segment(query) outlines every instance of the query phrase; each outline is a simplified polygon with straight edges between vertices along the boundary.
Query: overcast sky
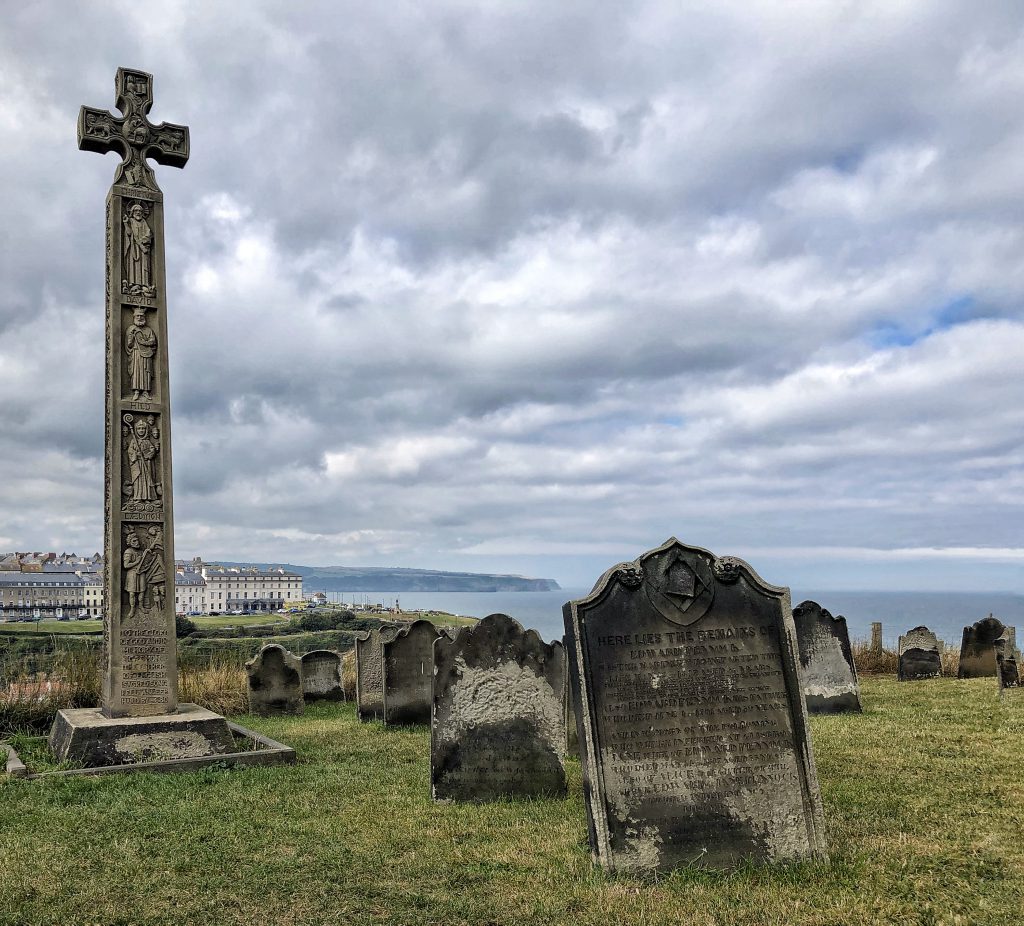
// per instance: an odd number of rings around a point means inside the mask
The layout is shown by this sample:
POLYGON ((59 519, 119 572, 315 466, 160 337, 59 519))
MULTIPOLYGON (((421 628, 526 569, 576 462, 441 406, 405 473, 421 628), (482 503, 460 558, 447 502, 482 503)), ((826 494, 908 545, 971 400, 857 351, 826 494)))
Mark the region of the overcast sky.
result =
POLYGON ((1024 4, 1008 1, 761 2, 243 3, 228 3, 5 3, 0 33, 0 548, 94 551, 102 546, 104 199, 118 159, 76 150, 78 105, 113 108, 117 65, 155 73, 153 120, 188 124, 193 152, 184 171, 156 166, 165 202, 177 556, 520 572, 587 586, 606 568, 670 537, 747 558, 768 581, 807 588, 1024 589, 1024 4))

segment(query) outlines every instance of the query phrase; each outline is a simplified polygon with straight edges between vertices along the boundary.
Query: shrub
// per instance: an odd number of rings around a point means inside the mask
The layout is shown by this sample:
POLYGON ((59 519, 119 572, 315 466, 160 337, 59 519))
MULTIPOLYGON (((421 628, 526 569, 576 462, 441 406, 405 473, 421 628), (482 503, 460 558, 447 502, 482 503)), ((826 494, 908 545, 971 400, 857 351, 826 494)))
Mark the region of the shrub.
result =
POLYGON ((176 637, 179 638, 185 637, 197 631, 195 623, 188 618, 181 615, 176 615, 175 619, 176 637))
POLYGON ((336 619, 331 613, 313 611, 303 615, 298 619, 298 623, 301 629, 308 632, 321 631, 334 629, 336 625, 336 619))

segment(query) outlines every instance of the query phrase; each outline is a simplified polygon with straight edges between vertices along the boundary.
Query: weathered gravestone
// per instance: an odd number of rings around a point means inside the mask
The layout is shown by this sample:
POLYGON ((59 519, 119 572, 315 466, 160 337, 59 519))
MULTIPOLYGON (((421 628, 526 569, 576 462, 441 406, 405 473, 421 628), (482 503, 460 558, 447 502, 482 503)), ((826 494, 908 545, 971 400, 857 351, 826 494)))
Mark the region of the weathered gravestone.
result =
POLYGON ((393 638, 382 642, 383 688, 383 721, 386 725, 430 724, 433 690, 433 643, 441 635, 429 620, 417 620, 407 627, 401 629, 393 638))
POLYGON ((1020 687, 1021 681, 1018 661, 1015 655, 998 651, 996 656, 998 685, 1000 690, 1020 687))
POLYGON ((608 871, 666 870, 695 864, 729 868, 747 859, 757 862, 825 856, 825 845, 820 794, 808 732, 788 589, 769 586, 744 562, 683 544, 674 538, 631 563, 620 564, 605 573, 587 598, 567 603, 563 610, 574 697, 580 717, 581 752, 592 849, 595 859, 608 871))
POLYGON ((121 764, 124 740, 137 755, 190 758, 233 750, 233 739, 225 719, 196 705, 178 704, 175 626, 173 528, 163 196, 146 159, 181 168, 189 158, 189 131, 185 126, 149 123, 147 115, 153 103, 153 77, 148 73, 119 67, 115 80, 116 104, 123 116, 83 106, 78 119, 78 148, 99 153, 115 152, 123 156, 106 201, 105 525, 104 546, 105 601, 101 708, 59 711, 51 733, 51 747, 59 759, 74 759, 88 766, 121 764))
POLYGON ((934 678, 942 675, 942 666, 938 638, 926 626, 917 626, 898 638, 898 679, 902 681, 934 678))
POLYGON ((356 682, 356 694, 357 712, 359 720, 365 722, 383 719, 383 641, 393 639, 400 629, 397 625, 373 629, 355 638, 356 682))
POLYGON ((534 631, 528 631, 506 614, 491 614, 472 627, 462 628, 454 641, 443 634, 434 643, 433 705, 431 723, 431 777, 433 798, 484 802, 504 796, 565 795, 566 783, 563 756, 565 747, 564 698, 566 672, 564 648, 558 643, 546 645, 534 631))
POLYGON ((991 677, 996 675, 996 641, 1004 634, 1005 626, 991 615, 971 626, 964 627, 963 632, 958 671, 958 679, 991 677))
POLYGON ((270 644, 263 647, 253 659, 246 663, 249 691, 249 704, 251 713, 263 716, 285 713, 300 714, 304 711, 302 668, 302 661, 279 644, 270 644))
POLYGON ((328 650, 316 650, 304 654, 301 658, 302 690, 304 699, 309 702, 321 700, 344 701, 345 695, 342 679, 342 653, 328 650))
POLYGON ((834 617, 814 601, 805 601, 792 610, 796 629, 806 706, 809 713, 832 713, 857 712, 861 711, 858 682, 845 617, 834 617))
MULTIPOLYGON (((564 711, 564 720, 566 732, 565 750, 566 756, 579 756, 579 746, 576 711, 572 695, 572 687, 567 668, 565 675, 565 681, 563 697, 564 711)), ((552 644, 560 647, 565 650, 564 636, 563 639, 552 644)))

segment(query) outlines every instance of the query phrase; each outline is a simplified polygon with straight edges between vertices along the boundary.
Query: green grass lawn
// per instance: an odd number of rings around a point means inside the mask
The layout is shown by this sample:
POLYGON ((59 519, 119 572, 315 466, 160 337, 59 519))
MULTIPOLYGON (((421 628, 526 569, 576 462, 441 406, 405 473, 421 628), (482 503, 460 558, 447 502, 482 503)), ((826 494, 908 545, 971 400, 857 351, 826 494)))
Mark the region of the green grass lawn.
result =
POLYGON ((658 880, 606 877, 594 868, 589 857, 578 763, 572 762, 568 799, 471 805, 435 805, 429 798, 428 729, 394 730, 356 722, 351 706, 317 706, 300 718, 240 719, 299 750, 299 763, 293 767, 0 784, 0 924, 36 924, 204 924, 550 924, 727 926, 733 924, 852 926, 859 924, 1002 924, 1019 922, 1024 898, 1024 808, 1020 707, 998 701, 993 680, 904 683, 870 677, 862 682, 864 714, 811 719, 831 854, 830 862, 719 873, 687 869, 658 880))
POLYGON ((97 633, 102 631, 102 620, 98 619, 59 621, 55 619, 44 619, 39 621, 23 622, 6 622, 0 623, 0 627, 4 632, 21 633, 27 633, 44 632, 50 634, 74 634, 97 633))

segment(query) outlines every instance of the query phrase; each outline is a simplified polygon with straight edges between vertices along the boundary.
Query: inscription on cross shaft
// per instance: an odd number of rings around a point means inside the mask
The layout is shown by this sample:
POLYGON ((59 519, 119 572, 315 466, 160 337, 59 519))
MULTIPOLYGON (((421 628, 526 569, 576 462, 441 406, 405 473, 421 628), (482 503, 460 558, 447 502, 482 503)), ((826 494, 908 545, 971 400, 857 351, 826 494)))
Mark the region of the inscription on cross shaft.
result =
POLYGON ((119 67, 115 80, 116 106, 121 116, 83 105, 78 120, 79 149, 101 153, 116 152, 123 157, 107 199, 106 248, 105 583, 103 714, 113 718, 175 713, 177 706, 174 593, 165 586, 174 575, 166 305, 163 227, 163 197, 147 158, 167 166, 184 167, 189 155, 188 127, 163 123, 153 125, 147 117, 153 103, 151 74, 119 67))

